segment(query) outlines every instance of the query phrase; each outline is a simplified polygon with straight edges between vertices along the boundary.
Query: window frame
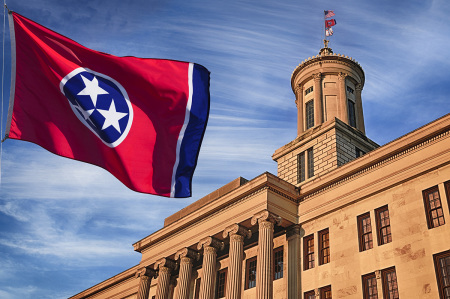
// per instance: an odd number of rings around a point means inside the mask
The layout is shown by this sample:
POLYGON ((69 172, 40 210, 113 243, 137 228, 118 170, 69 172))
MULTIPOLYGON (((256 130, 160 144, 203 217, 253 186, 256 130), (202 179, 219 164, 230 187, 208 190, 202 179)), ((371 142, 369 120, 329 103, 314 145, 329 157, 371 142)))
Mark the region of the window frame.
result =
POLYGON ((360 252, 369 250, 373 248, 373 237, 371 219, 370 212, 365 212, 367 213, 362 214, 357 217, 358 234, 359 244, 359 250, 360 252), (370 232, 368 232, 364 233, 364 229, 363 220, 368 218, 369 220, 370 228, 370 232), (371 237, 370 241, 372 241, 368 244, 371 244, 370 248, 365 248, 366 241, 365 243, 364 236, 367 235, 371 237))
POLYGON ((371 273, 369 273, 362 276, 362 283, 363 299, 373 299, 378 298, 378 288, 377 283, 378 285, 377 278, 374 272, 371 273), (376 290, 376 297, 373 297, 374 294, 371 295, 369 291, 369 287, 372 287, 372 290, 376 290), (367 285, 369 280, 373 282, 371 283, 375 283, 373 289, 373 285, 371 286, 367 285))
POLYGON ((313 147, 306 149, 307 155, 307 177, 308 179, 314 176, 314 152, 313 147))
POLYGON ((250 289, 256 287, 256 276, 257 260, 257 256, 255 256, 246 260, 246 264, 245 281, 245 290, 250 289), (249 281, 250 271, 250 263, 252 263, 255 262, 255 268, 254 266, 255 275, 254 284, 251 286, 249 286, 250 280, 249 281))
MULTIPOLYGON (((439 295, 441 299, 445 298, 444 291, 447 287, 448 288, 450 292, 450 284, 447 286, 444 285, 444 278, 442 275, 442 268, 439 263, 440 259, 445 258, 450 258, 450 250, 446 250, 448 251, 441 252, 433 255, 434 264, 435 266, 436 280, 437 282, 439 295)), ((450 269, 450 261, 449 263, 449 271, 450 269)), ((449 273, 449 280, 450 278, 450 271, 449 273)))
POLYGON ((395 268, 395 266, 382 270, 381 271, 382 282, 383 298, 392 299, 398 299, 399 297, 399 293, 398 282, 396 273, 395 268), (392 272, 395 276, 395 283, 396 287, 397 297, 391 297, 390 294, 389 283, 388 279, 388 275, 391 274, 392 272))
POLYGON ((216 291, 215 298, 225 298, 226 296, 226 291, 228 268, 224 268, 220 270, 217 273, 216 291), (221 285, 220 286, 221 281, 219 276, 224 275, 223 286, 223 297, 222 294, 219 294, 221 285))
POLYGON ((314 268, 315 264, 315 260, 314 255, 315 254, 314 249, 314 234, 310 234, 310 235, 304 237, 303 240, 303 254, 304 260, 303 258, 304 263, 304 267, 303 268, 305 271, 314 268), (312 241, 312 252, 308 252, 310 247, 308 243, 310 241, 312 241), (312 258, 311 261, 309 260, 309 256, 313 257, 312 258))
POLYGON ((441 226, 445 224, 445 219, 443 211, 441 196, 440 195, 438 185, 437 185, 422 191, 422 193, 425 209, 428 228, 428 229, 432 229, 441 226), (439 207, 431 209, 431 203, 429 195, 434 193, 437 192, 438 197, 436 201, 438 200, 439 204, 439 207), (432 215, 435 210, 437 214, 440 209, 441 217, 438 214, 436 218, 435 217, 434 219, 432 215), (442 218, 443 223, 441 225, 440 222, 439 218, 442 218), (436 226, 434 221, 437 219, 438 221, 438 226, 437 224, 436 226))
POLYGON ((357 126, 356 113, 356 106, 355 102, 350 99, 347 99, 347 105, 348 117, 349 125, 354 128, 358 127, 357 126))
POLYGON ((314 89, 313 86, 311 86, 305 90, 305 96, 312 92, 313 92, 314 89))
POLYGON ((306 130, 310 129, 310 128, 314 127, 315 118, 314 113, 314 99, 312 99, 305 103, 305 120, 306 130))
POLYGON ((311 296, 315 297, 316 293, 315 295, 315 290, 309 290, 311 291, 304 292, 304 299, 309 299, 310 295, 311 296))
POLYGON ((378 246, 384 245, 392 242, 392 232, 390 222, 390 216, 389 212, 388 205, 385 205, 375 210, 376 225, 377 231, 377 242, 378 246), (382 224, 381 213, 385 213, 383 212, 387 212, 387 218, 384 218, 388 220, 389 224, 383 226, 382 224), (384 243, 384 238, 385 234, 383 232, 384 227, 388 231, 385 236, 388 236, 388 240, 384 243))
POLYGON ((276 248, 273 250, 274 256, 274 260, 273 258, 274 263, 273 280, 275 280, 282 279, 284 275, 284 248, 285 247, 281 246, 276 248), (276 272, 277 261, 277 257, 281 257, 281 270, 280 272, 276 272), (277 277, 277 273, 282 273, 278 276, 280 277, 277 277))
POLYGON ((305 152, 302 152, 297 155, 297 164, 298 170, 297 179, 297 183, 300 183, 305 181, 306 179, 306 165, 305 152))
POLYGON ((330 249, 330 248, 329 227, 318 232, 319 252, 319 265, 330 263, 330 256, 331 258, 330 249), (323 238, 326 234, 327 238, 327 246, 324 246, 324 242, 323 238), (327 255, 325 256, 324 254, 324 253, 327 249, 327 255), (327 257, 327 261, 325 261, 325 257, 326 257, 327 257))
POLYGON ((319 290, 320 297, 318 298, 323 299, 332 299, 331 286, 332 285, 328 285, 328 286, 321 287, 319 290), (328 292, 330 292, 330 297, 327 298, 326 296, 326 292, 330 291, 328 292))

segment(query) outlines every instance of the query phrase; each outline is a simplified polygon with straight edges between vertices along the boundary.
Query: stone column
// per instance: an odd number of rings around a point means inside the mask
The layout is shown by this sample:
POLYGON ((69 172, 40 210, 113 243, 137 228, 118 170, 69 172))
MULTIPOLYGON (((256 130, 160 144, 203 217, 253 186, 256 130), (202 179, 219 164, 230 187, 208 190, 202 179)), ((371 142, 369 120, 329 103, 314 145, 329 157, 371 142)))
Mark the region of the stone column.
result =
POLYGON ((180 266, 178 282, 177 294, 176 299, 187 299, 189 298, 193 264, 194 260, 199 260, 199 253, 196 251, 189 248, 183 248, 177 252, 175 256, 175 260, 180 260, 180 266))
POLYGON ((223 238, 230 237, 229 259, 228 278, 227 276, 226 299, 241 299, 242 274, 242 264, 244 252, 243 249, 244 239, 245 237, 250 238, 251 236, 251 231, 244 227, 238 224, 233 224, 225 229, 223 233, 223 238))
POLYGON ((362 132, 365 134, 365 129, 363 111, 361 94, 362 92, 362 84, 357 84, 356 87, 356 96, 355 94, 356 102, 356 110, 357 124, 357 128, 362 132))
POLYGON ((223 249, 224 243, 221 241, 212 237, 207 237, 200 240, 197 247, 199 250, 203 248, 203 258, 202 271, 203 269, 201 280, 199 299, 207 299, 214 298, 215 285, 216 281, 216 263, 217 251, 223 249))
POLYGON ((303 99, 303 85, 300 84, 295 87, 295 92, 296 98, 295 102, 297 107, 297 131, 298 131, 297 135, 299 135, 304 132, 303 107, 304 106, 303 99))
POLYGON ((301 229, 300 225, 294 225, 289 227, 286 233, 286 237, 288 244, 287 248, 288 252, 287 269, 287 299, 294 299, 301 298, 302 293, 301 290, 301 273, 300 269, 301 265, 301 257, 300 253, 301 247, 301 234, 300 236, 301 229))
POLYGON ((162 258, 155 263, 154 268, 155 270, 159 269, 158 274, 158 279, 157 288, 156 299, 169 299, 169 288, 171 276, 171 272, 177 268, 176 262, 170 259, 166 258, 162 258))
POLYGON ((347 103, 346 84, 346 80, 347 74, 343 73, 339 73, 338 75, 339 83, 339 92, 340 94, 339 99, 338 108, 339 114, 338 112, 339 117, 338 118, 343 121, 347 124, 349 124, 347 107, 347 103))
POLYGON ((148 267, 143 267, 136 272, 135 276, 136 278, 140 277, 139 288, 138 287, 137 299, 148 299, 149 295, 149 291, 151 283, 152 278, 156 277, 156 271, 148 267))
POLYGON ((322 75, 321 73, 317 73, 313 75, 314 81, 314 124, 315 126, 319 125, 323 123, 323 117, 322 92, 321 83, 322 75))
POLYGON ((275 224, 281 224, 281 217, 278 216, 266 210, 264 210, 252 216, 251 223, 252 225, 259 224, 258 252, 257 265, 256 292, 256 299, 273 299, 273 233, 275 224))

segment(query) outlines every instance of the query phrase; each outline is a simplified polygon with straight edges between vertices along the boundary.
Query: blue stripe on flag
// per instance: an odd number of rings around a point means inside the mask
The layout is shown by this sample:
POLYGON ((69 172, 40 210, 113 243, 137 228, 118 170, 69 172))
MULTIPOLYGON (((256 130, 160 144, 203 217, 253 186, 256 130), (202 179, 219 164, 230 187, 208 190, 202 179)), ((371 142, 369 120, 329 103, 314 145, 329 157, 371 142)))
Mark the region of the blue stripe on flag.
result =
POLYGON ((194 64, 192 78, 192 87, 193 85, 191 110, 189 120, 180 149, 179 163, 175 177, 175 192, 174 197, 190 197, 192 194, 191 190, 193 173, 196 167, 201 144, 203 139, 208 119, 210 107, 209 86, 209 71, 201 65, 194 64))

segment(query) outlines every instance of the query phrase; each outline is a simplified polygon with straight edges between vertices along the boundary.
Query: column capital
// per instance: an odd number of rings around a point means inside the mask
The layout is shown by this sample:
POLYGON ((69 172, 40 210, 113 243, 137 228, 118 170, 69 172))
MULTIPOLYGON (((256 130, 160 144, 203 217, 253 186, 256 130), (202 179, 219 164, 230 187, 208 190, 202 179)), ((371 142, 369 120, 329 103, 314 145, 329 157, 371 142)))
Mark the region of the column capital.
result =
POLYGON ((283 219, 279 216, 275 214, 268 211, 268 210, 264 210, 262 211, 257 213, 252 217, 251 222, 252 225, 256 225, 258 223, 266 222, 270 222, 274 224, 275 225, 280 225, 282 220, 283 219))
POLYGON ((156 271, 150 267, 148 266, 141 268, 136 271, 135 278, 144 277, 155 278, 156 276, 156 271))
POLYGON ((361 92, 363 88, 361 83, 358 83, 358 85, 357 83, 355 87, 356 91, 357 91, 361 92))
POLYGON ((205 237, 200 240, 198 244, 197 249, 200 250, 203 248, 205 249, 208 247, 212 247, 217 250, 222 250, 224 247, 224 243, 221 241, 215 238, 211 237, 205 237))
POLYGON ((295 236, 300 236, 301 232, 301 225, 299 224, 295 224, 297 225, 293 225, 287 228, 286 233, 286 238, 288 239, 295 236))
POLYGON ((185 257, 194 260, 199 260, 200 254, 199 252, 190 248, 185 247, 177 251, 175 255, 175 260, 178 260, 185 257))
POLYGON ((245 237, 250 238, 252 234, 250 230, 247 228, 239 224, 235 223, 225 228, 223 232, 223 237, 225 238, 229 236, 231 237, 233 235, 239 235, 245 237))
POLYGON ((297 94, 302 93, 303 89, 303 85, 301 84, 299 84, 295 86, 294 90, 295 94, 297 94))
POLYGON ((338 75, 338 79, 341 80, 345 80, 348 75, 347 73, 339 72, 338 75))
POLYGON ((156 262, 154 266, 154 269, 157 270, 159 269, 159 271, 167 271, 163 269, 168 269, 169 271, 176 270, 178 265, 177 264, 174 260, 167 258, 162 258, 156 262))
POLYGON ((322 73, 320 72, 316 73, 313 74, 313 79, 316 81, 321 80, 322 76, 322 73))

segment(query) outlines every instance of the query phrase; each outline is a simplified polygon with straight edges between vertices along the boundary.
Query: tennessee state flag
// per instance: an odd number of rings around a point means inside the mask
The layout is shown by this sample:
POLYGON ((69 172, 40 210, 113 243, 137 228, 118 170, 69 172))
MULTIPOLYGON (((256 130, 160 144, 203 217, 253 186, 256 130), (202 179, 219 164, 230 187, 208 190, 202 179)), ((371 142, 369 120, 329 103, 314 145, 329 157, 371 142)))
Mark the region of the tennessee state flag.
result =
POLYGON ((23 140, 35 143, 55 154, 96 165, 106 169, 132 190, 170 197, 191 197, 191 183, 209 114, 209 71, 202 66, 192 63, 160 59, 148 59, 132 57, 118 57, 89 49, 12 11, 9 15, 12 45, 12 85, 6 132, 8 138, 23 140))

